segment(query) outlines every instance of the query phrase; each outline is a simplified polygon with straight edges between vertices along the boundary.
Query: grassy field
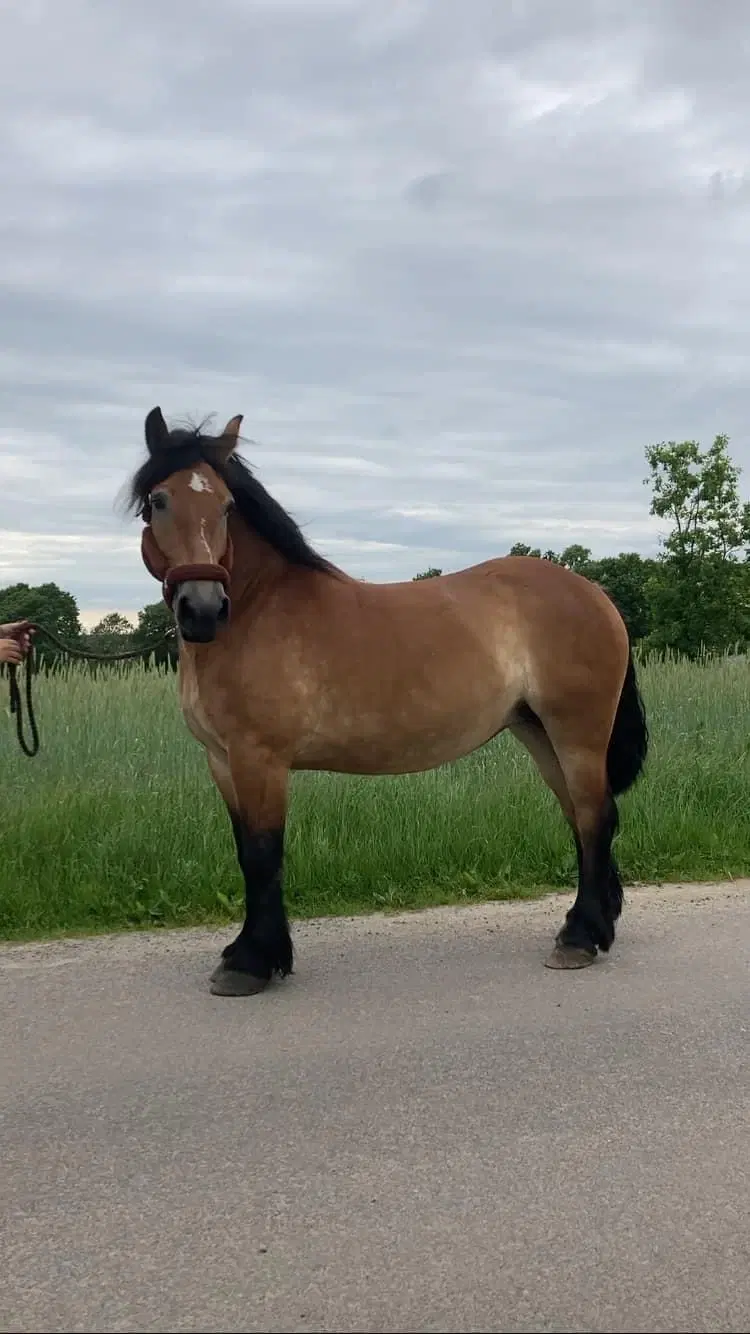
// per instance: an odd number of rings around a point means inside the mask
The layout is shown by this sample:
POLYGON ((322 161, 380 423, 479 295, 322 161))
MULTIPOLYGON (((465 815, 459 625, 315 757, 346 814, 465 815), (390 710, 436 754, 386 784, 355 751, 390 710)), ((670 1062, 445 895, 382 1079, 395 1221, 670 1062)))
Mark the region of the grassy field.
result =
MULTIPOLYGON (((241 886, 226 814, 209 778, 201 748, 189 736, 178 713, 175 678, 132 667, 97 677, 75 668, 36 683, 42 750, 34 761, 21 756, 5 710, 0 736, 3 771, 0 831, 0 938, 12 939, 64 932, 229 920, 241 914, 241 886)), ((505 737, 455 766, 418 777, 374 779, 302 774, 294 778, 288 840, 286 899, 294 917, 519 896, 573 884, 575 856, 558 808, 517 743, 505 737)), ((646 777, 623 802, 618 854, 625 880, 707 879, 750 874, 750 672, 745 662, 728 660, 702 665, 674 662, 647 664, 641 674, 653 742, 646 777)))

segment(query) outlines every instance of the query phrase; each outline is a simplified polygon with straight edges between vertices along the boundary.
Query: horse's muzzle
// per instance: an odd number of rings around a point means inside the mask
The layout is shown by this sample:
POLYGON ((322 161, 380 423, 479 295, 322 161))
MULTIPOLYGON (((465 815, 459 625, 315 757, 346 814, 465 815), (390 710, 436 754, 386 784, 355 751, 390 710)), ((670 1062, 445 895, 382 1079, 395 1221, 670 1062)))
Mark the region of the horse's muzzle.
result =
POLYGON ((177 586, 172 605, 178 629, 184 641, 194 643, 208 643, 215 640, 219 627, 229 619, 230 603, 222 583, 217 581, 189 580, 177 586))

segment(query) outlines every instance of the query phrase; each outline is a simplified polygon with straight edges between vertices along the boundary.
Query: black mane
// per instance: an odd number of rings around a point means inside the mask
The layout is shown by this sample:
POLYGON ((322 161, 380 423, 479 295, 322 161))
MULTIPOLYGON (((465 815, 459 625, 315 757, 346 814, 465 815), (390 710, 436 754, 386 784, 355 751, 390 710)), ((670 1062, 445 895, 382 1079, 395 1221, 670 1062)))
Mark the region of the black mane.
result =
POLYGON ((211 467, 222 479, 232 495, 237 513, 250 528, 293 565, 318 571, 332 573, 336 568, 307 542, 296 522, 257 480, 247 463, 234 453, 227 462, 221 462, 217 448, 222 439, 205 434, 199 428, 177 428, 169 432, 168 445, 149 456, 133 477, 129 494, 129 507, 140 516, 148 518, 149 497, 153 489, 176 472, 204 463, 211 467))

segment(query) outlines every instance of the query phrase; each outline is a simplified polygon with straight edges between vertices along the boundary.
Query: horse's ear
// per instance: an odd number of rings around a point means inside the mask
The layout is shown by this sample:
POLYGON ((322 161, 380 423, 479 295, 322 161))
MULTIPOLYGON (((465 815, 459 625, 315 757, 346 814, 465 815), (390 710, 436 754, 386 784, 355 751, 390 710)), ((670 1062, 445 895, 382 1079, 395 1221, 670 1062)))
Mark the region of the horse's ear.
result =
POLYGON ((243 418, 242 413, 233 417, 227 424, 217 442, 218 451, 222 462, 225 463, 235 451, 239 440, 239 433, 243 418))
POLYGON ((145 420, 145 437, 147 449, 151 455, 162 451, 169 445, 169 431, 160 407, 156 406, 150 411, 145 420))

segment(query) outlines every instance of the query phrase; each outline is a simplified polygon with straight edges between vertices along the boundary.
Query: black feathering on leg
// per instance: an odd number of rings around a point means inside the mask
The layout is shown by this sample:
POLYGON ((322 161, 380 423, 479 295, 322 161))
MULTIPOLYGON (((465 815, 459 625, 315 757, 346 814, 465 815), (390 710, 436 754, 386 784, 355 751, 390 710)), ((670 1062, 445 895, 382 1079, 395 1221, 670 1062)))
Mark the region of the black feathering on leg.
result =
POLYGON ((238 857, 245 881, 246 901, 246 917, 238 937, 222 951, 225 965, 230 970, 251 974, 260 980, 269 980, 274 973, 285 976, 293 971, 293 948, 283 900, 282 874, 283 864, 284 830, 258 832, 250 831, 240 817, 233 814, 231 818, 238 857))
POLYGON ((618 870, 611 851, 613 839, 618 826, 618 814, 616 804, 612 796, 608 794, 599 825, 594 836, 584 841, 576 837, 579 871, 579 885, 576 899, 557 938, 559 944, 595 954, 599 950, 607 953, 615 939, 615 924, 622 911, 623 892, 618 870))

